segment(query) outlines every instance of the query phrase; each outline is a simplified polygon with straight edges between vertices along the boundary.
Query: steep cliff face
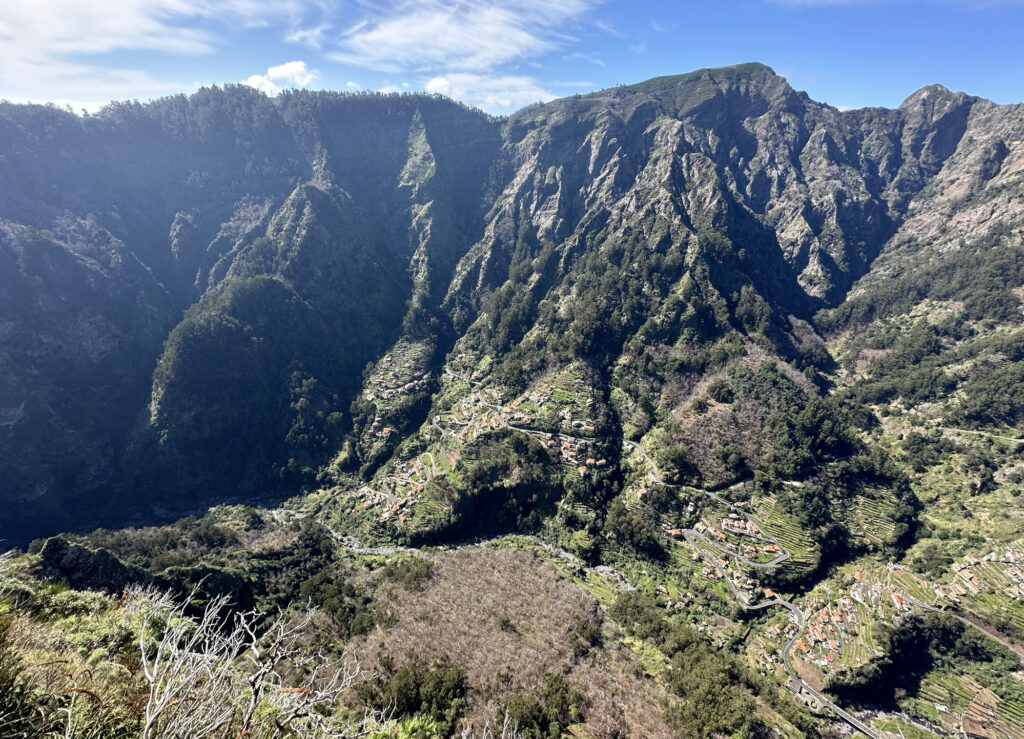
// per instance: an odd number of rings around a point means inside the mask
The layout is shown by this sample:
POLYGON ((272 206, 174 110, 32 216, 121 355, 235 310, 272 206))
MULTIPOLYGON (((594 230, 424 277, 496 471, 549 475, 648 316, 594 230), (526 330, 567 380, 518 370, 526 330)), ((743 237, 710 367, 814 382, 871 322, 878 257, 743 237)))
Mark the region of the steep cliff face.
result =
MULTIPOLYGON (((399 441, 444 407, 451 379, 468 369, 515 389, 576 361, 583 364, 608 427, 663 435, 670 445, 701 446, 688 405, 738 348, 781 361, 798 397, 816 397, 829 361, 810 322, 818 309, 838 306, 849 292, 915 267, 916 255, 945 254, 993 233, 999 244, 1020 243, 1024 111, 930 86, 914 94, 897 110, 839 111, 795 91, 767 67, 752 64, 669 77, 531 107, 500 121, 433 97, 289 93, 272 100, 245 88, 216 89, 145 105, 115 105, 85 120, 48 108, 6 105, 0 108, 0 480, 0 503, 15 503, 27 522, 73 498, 120 510, 126 500, 179 508, 199 502, 298 490, 328 464, 369 474, 388 459, 399 441), (374 381, 399 354, 409 363, 396 402, 379 403, 374 381), (726 359, 703 356, 717 345, 726 359)), ((741 457, 758 455, 741 419, 764 420, 779 401, 763 399, 728 411, 741 457)), ((697 462, 704 474, 727 480, 729 462, 697 462)))
POLYGON ((452 266, 477 236, 484 208, 484 180, 498 148, 498 125, 479 113, 433 98, 285 94, 275 102, 241 87, 164 100, 149 106, 120 105, 84 120, 48 108, 5 106, 2 116, 6 145, 0 213, 4 226, 1 297, 4 301, 3 496, 30 520, 46 509, 54 525, 68 527, 142 496, 156 501, 167 492, 172 509, 210 499, 212 480, 219 496, 251 495, 294 485, 303 468, 315 470, 345 426, 348 406, 366 362, 376 358, 401 329, 404 315, 428 315, 452 266), (74 515, 60 505, 74 495, 74 515))

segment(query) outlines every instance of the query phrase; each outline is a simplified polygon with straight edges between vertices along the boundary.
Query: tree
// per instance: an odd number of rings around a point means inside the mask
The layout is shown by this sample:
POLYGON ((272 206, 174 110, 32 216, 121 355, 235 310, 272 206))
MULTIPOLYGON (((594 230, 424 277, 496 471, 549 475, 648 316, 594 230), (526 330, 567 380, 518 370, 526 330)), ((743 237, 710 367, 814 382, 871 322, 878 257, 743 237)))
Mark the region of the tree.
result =
POLYGON ((366 713, 356 722, 335 718, 331 709, 343 692, 353 685, 360 672, 358 662, 345 656, 335 659, 305 646, 316 608, 294 618, 283 612, 270 619, 257 610, 232 614, 227 595, 212 599, 196 620, 187 615, 194 593, 177 605, 170 595, 151 589, 130 588, 126 600, 145 613, 139 641, 143 673, 149 688, 142 735, 145 739, 181 739, 227 735, 271 739, 296 734, 312 737, 347 737, 361 735, 379 722, 381 715, 366 713), (250 669, 242 669, 238 663, 240 656, 250 669))

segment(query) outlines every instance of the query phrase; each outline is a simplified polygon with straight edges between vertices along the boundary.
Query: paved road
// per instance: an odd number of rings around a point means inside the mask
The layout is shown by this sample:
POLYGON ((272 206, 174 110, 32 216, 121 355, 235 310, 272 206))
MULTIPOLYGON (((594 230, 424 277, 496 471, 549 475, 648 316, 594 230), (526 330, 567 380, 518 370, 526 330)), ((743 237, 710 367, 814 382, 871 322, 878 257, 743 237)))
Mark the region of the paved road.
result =
POLYGON ((999 643, 1017 655, 1023 664, 1024 662, 1024 654, 1021 653, 1021 647, 1008 641, 1000 635, 992 633, 983 628, 978 624, 973 622, 953 611, 942 609, 926 603, 909 594, 904 594, 905 599, 909 601, 914 605, 924 610, 939 613, 944 613, 956 619, 962 623, 979 631, 989 638, 999 643))
MULTIPOLYGON (((790 652, 803 632, 804 614, 790 602, 778 597, 750 604, 735 587, 729 578, 725 576, 725 582, 742 609, 750 611, 761 610, 777 606, 789 611, 798 629, 779 652, 787 675, 805 693, 853 727, 873 739, 884 739, 882 735, 814 689, 800 677, 791 665, 790 652)), ((670 485, 706 496, 718 503, 742 514, 747 521, 756 525, 761 534, 760 539, 780 547, 780 553, 768 562, 755 562, 712 542, 693 529, 682 529, 684 538, 704 557, 713 562, 713 558, 702 545, 753 568, 764 569, 774 567, 790 558, 789 552, 748 513, 712 491, 682 486, 670 485)), ((608 566, 591 567, 574 555, 534 536, 520 537, 543 548, 561 559, 571 562, 583 571, 617 578, 624 586, 631 587, 624 574, 608 566)), ((344 535, 325 525, 332 537, 344 548, 355 553, 385 555, 400 552, 416 553, 418 549, 391 546, 377 547, 364 547, 352 536, 344 535)), ((647 463, 651 471, 651 479, 658 484, 667 484, 656 465, 640 444, 623 439, 623 447, 634 452, 647 463)), ((481 395, 481 405, 494 411, 501 428, 509 428, 532 435, 539 434, 536 430, 510 425, 497 414, 500 408, 484 400, 481 395)), ((953 612, 954 617, 1013 650, 1012 645, 953 612)), ((481 547, 494 543, 498 539, 490 539, 454 548, 481 547)), ((935 611, 939 609, 908 596, 914 604, 926 610, 935 611)), ((270 511, 275 520, 283 523, 283 508, 270 511)), ((439 474, 434 455, 428 451, 434 476, 439 474)), ((287 511, 295 517, 302 518, 304 514, 287 511)), ((435 418, 431 420, 435 427, 442 431, 435 418)), ((1020 441, 1007 437, 993 437, 1014 441, 1020 441)), ((968 432, 992 436, 983 432, 968 432)), ((961 429, 947 429, 951 431, 966 431, 961 429)))
POLYGON ((636 452, 650 467, 652 471, 652 477, 655 482, 659 484, 664 484, 660 472, 654 462, 647 454, 640 444, 623 439, 623 447, 636 452))
MULTIPOLYGON (((790 652, 803 631, 804 619, 802 612, 793 604, 779 597, 752 604, 748 603, 724 572, 720 569, 727 585, 742 609, 750 611, 761 610, 779 605, 789 611, 798 627, 794 634, 781 649, 780 654, 786 674, 806 693, 814 697, 818 704, 830 710, 857 730, 874 739, 884 739, 883 736, 815 690, 802 679, 793 668, 790 661, 790 652)), ((712 492, 695 488, 686 488, 691 491, 700 493, 731 509, 741 511, 747 521, 755 524, 765 539, 780 547, 781 551, 772 561, 764 563, 754 562, 718 546, 693 529, 682 529, 684 537, 703 557, 713 561, 708 553, 701 547, 699 542, 704 542, 715 550, 755 568, 762 569, 772 567, 789 559, 790 555, 774 538, 766 533, 762 525, 746 512, 712 492)), ((665 484, 659 470, 639 444, 623 440, 624 447, 636 451, 649 465, 655 482, 665 484)))
MULTIPOLYGON (((728 587, 742 609, 750 611, 761 610, 771 607, 778 606, 789 610, 798 629, 782 648, 780 653, 786 673, 794 682, 800 686, 802 691, 814 697, 819 705, 829 709, 852 726, 873 739, 883 739, 883 736, 815 690, 803 680, 793 668, 789 656, 792 648, 803 633, 804 619, 803 613, 793 604, 779 597, 752 604, 748 602, 719 567, 728 587)), ((698 540, 711 544, 707 539, 691 529, 683 529, 684 537, 706 559, 710 555, 699 545, 698 540)), ((749 563, 756 567, 767 567, 772 565, 758 563, 749 563)), ((784 559, 789 558, 787 552, 784 559)))

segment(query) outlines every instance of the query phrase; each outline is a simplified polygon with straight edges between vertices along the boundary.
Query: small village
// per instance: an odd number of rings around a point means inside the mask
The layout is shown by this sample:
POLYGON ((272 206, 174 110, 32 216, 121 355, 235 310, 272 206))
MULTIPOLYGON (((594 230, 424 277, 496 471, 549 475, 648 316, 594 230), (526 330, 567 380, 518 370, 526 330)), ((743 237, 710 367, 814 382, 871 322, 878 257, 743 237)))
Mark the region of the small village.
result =
MULTIPOLYGON (((978 556, 968 554, 953 566, 954 577, 947 583, 932 583, 894 562, 867 573, 858 568, 842 575, 840 592, 813 593, 794 606, 757 578, 756 572, 789 560, 794 546, 787 540, 785 547, 748 513, 746 500, 730 501, 707 491, 683 488, 682 515, 676 520, 659 520, 660 534, 688 550, 690 562, 711 582, 718 583, 722 597, 732 596, 744 608, 757 610, 775 605, 786 606, 767 623, 750 648, 753 661, 767 675, 783 670, 786 649, 806 682, 789 678, 795 698, 817 710, 829 707, 818 691, 829 672, 860 666, 880 652, 871 630, 876 622, 891 624, 915 610, 961 607, 975 599, 996 596, 1024 603, 1024 549, 1018 545, 978 556)), ((421 433, 431 446, 419 456, 389 465, 374 482, 348 494, 347 514, 362 512, 387 526, 414 526, 419 506, 438 507, 423 494, 429 479, 456 469, 462 448, 484 434, 508 428, 535 437, 555 459, 585 477, 610 465, 597 450, 604 446, 593 417, 594 399, 589 388, 570 368, 506 402, 498 388, 471 386, 441 413, 431 418, 421 433)), ((370 432, 385 440, 393 430, 384 423, 388 409, 399 397, 419 391, 429 377, 413 351, 396 351, 382 359, 368 379, 364 397, 381 407, 370 432)), ((640 445, 626 443, 650 469, 627 499, 627 507, 642 506, 650 485, 662 484, 659 475, 640 445)), ((654 589, 668 608, 704 607, 693 603, 691 594, 661 582, 654 589)))
MULTIPOLYGON (((444 475, 454 469, 460 458, 460 449, 483 434, 509 428, 528 434, 541 442, 553 458, 585 477, 608 466, 608 460, 597 452, 596 424, 588 413, 594 404, 592 392, 570 368, 505 404, 499 390, 492 387, 471 389, 447 410, 431 418, 424 436, 432 441, 430 450, 415 459, 391 464, 370 484, 348 494, 352 501, 345 512, 372 512, 378 520, 401 526, 409 522, 416 506, 424 500, 422 493, 428 480, 435 475, 444 475)), ((386 440, 395 430, 386 423, 387 413, 399 397, 419 391, 429 380, 420 346, 408 344, 399 346, 380 360, 368 378, 362 397, 376 405, 379 410, 368 431, 371 438, 386 440)), ((456 375, 455 381, 465 381, 456 375)))
POLYGON ((386 406, 387 402, 403 394, 411 393, 424 384, 428 378, 426 363, 425 346, 401 342, 379 360, 370 375, 366 380, 362 396, 369 401, 384 401, 386 406))
POLYGON ((1000 552, 992 551, 979 558, 969 553, 953 565, 955 576, 954 580, 945 586, 935 586, 934 591, 938 597, 958 603, 971 595, 977 596, 986 592, 997 591, 1016 601, 1024 601, 1024 548, 1009 547, 1000 552))
POLYGON ((395 431, 389 418, 399 399, 428 389, 431 379, 427 366, 427 351, 424 345, 400 342, 378 361, 366 379, 360 398, 361 402, 372 404, 374 409, 371 422, 364 434, 370 444, 388 440, 395 431))

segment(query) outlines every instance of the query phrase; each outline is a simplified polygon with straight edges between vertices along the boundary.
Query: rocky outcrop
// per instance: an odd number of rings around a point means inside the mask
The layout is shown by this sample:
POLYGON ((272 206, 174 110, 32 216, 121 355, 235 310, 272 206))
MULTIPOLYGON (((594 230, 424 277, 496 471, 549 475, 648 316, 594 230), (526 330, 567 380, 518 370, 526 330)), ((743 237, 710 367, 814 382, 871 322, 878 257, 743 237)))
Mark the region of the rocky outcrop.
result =
POLYGON ((126 565, 114 555, 105 549, 94 550, 68 541, 63 537, 52 537, 45 542, 41 550, 37 573, 40 578, 64 583, 73 589, 103 590, 119 594, 127 585, 150 582, 153 578, 144 570, 126 565))
POLYGON ((354 427, 352 400, 365 391, 363 369, 381 358, 397 340, 421 347, 430 369, 405 427, 416 428, 447 351, 474 343, 502 356, 524 341, 543 346, 545 332, 588 336, 562 345, 605 370, 642 326, 670 337, 698 335, 710 319, 739 328, 772 318, 780 353, 805 342, 786 327, 844 299, 858 280, 888 279, 914 254, 924 255, 1019 237, 1024 217, 1024 107, 999 105, 934 85, 912 94, 899 109, 840 111, 794 90, 767 66, 748 64, 669 77, 536 105, 500 121, 437 97, 290 92, 272 100, 246 88, 213 89, 143 105, 121 104, 88 118, 36 106, 0 105, 0 474, 0 504, 17 507, 0 525, 0 536, 26 538, 81 522, 53 517, 67 500, 96 505, 88 524, 137 504, 188 506, 212 500, 294 492, 331 458, 354 427))

